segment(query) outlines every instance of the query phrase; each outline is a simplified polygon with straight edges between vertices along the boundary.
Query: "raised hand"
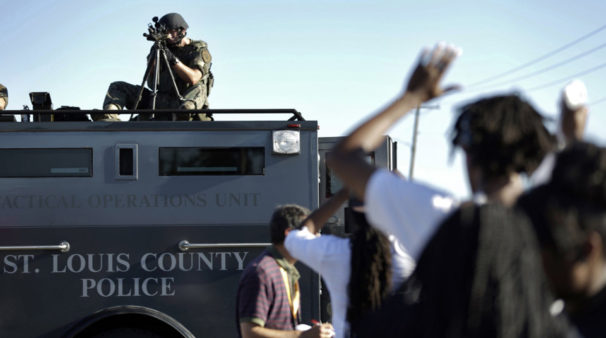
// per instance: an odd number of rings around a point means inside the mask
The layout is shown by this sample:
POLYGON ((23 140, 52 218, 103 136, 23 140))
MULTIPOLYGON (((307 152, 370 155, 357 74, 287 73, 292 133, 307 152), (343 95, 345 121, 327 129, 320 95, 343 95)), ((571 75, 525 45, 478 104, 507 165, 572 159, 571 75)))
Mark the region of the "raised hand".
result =
POLYGON ((166 57, 168 61, 171 66, 174 65, 179 62, 179 59, 170 51, 171 50, 167 48, 163 50, 165 51, 166 57))
POLYGON ((406 93, 414 95, 424 102, 440 96, 448 92, 459 89, 459 85, 454 85, 442 88, 439 86, 441 80, 449 66, 456 57, 461 54, 461 50, 451 45, 439 43, 430 51, 426 48, 422 51, 418 62, 406 86, 406 93))
POLYGON ((588 117, 589 110, 586 104, 587 96, 587 90, 584 84, 578 80, 573 81, 564 88, 560 102, 560 128, 564 137, 566 144, 581 140, 583 138, 588 117))

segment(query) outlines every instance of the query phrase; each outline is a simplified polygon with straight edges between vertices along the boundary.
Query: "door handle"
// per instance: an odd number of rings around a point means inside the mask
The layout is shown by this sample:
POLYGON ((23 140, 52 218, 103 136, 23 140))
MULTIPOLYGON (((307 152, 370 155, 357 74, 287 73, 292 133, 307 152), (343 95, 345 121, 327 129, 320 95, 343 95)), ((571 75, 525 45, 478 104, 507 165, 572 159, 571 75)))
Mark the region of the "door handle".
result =
POLYGON ((181 251, 186 251, 190 249, 201 249, 218 248, 222 248, 229 247, 234 248, 266 247, 272 244, 270 243, 191 243, 187 240, 183 240, 179 242, 178 246, 181 251))
POLYGON ((34 245, 12 246, 0 246, 0 251, 38 251, 42 250, 47 251, 60 251, 64 253, 70 251, 70 245, 68 241, 63 241, 57 245, 34 245))

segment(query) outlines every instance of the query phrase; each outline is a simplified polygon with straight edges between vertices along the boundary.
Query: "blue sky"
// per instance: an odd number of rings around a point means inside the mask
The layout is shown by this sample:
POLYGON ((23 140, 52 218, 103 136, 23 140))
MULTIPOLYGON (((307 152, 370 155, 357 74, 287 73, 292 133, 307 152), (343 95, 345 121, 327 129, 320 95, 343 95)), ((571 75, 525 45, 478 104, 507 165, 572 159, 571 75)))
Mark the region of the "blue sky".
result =
MULTIPOLYGON (((319 1, 236 0, 174 1, 113 0, 99 1, 80 0, 12 1, 0 0, 4 15, 0 23, 1 68, 0 81, 10 89, 9 109, 19 109, 29 102, 28 92, 50 91, 55 108, 66 105, 87 109, 100 108, 109 82, 120 80, 141 84, 149 43, 142 35, 153 17, 179 11, 190 25, 188 36, 206 41, 213 56, 213 70, 216 80, 210 99, 211 108, 296 108, 306 119, 320 121, 320 136, 340 136, 382 107, 402 90, 405 79, 421 48, 443 40, 461 47, 464 53, 454 64, 444 82, 466 85, 506 72, 559 48, 605 25, 606 2, 598 0, 563 1, 559 0, 461 1, 386 1, 329 0, 319 1)), ((605 29, 569 48, 529 67, 498 78, 493 86, 472 87, 432 103, 440 108, 422 111, 415 164, 415 178, 444 188, 461 197, 468 195, 460 154, 449 160, 450 148, 446 137, 452 122, 453 108, 468 100, 492 93, 519 91, 547 116, 557 118, 557 103, 562 87, 573 77, 583 79, 588 89, 590 106, 588 138, 602 144, 606 141, 606 103, 605 66, 581 76, 573 75, 606 63, 606 34, 605 29), (509 81, 557 64, 592 49, 596 50, 567 64, 518 81, 509 81)), ((413 121, 412 113, 389 132, 399 143, 399 169, 408 175, 413 121)))

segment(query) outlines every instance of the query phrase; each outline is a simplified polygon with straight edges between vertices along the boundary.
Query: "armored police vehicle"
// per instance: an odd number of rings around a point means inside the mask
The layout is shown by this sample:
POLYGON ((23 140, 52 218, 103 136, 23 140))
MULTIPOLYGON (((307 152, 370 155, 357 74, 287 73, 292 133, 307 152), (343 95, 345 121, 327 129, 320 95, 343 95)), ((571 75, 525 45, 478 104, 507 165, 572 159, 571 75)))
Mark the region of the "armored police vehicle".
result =
MULTIPOLYGON (((215 121, 211 122, 157 121, 118 122, 60 121, 72 113, 83 117, 103 111, 45 111, 5 111, 10 115, 22 115, 21 122, 0 123, 0 300, 0 337, 236 337, 235 300, 238 281, 243 268, 269 244, 268 221, 273 210, 279 204, 296 203, 313 209, 337 190, 339 184, 323 164, 324 155, 336 138, 318 142, 318 122, 305 121, 296 110, 210 110, 214 114, 281 114, 270 120, 215 121)), ((320 277, 301 266, 302 311, 304 319, 327 320, 322 300, 320 277)), ((385 146, 374 159, 392 168, 391 155, 395 146, 388 138, 385 146)), ((344 228, 342 211, 333 221, 335 229, 344 228)))

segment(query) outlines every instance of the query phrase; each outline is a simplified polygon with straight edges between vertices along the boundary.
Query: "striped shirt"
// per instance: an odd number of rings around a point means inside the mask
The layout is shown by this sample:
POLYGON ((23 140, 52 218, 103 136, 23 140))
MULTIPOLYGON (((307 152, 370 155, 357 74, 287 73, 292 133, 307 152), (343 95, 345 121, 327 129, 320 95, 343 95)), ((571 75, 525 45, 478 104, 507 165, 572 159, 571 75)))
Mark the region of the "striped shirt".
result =
MULTIPOLYGON (((285 261, 274 248, 270 247, 248 265, 242 273, 238 289, 236 317, 239 336, 241 336, 239 323, 246 322, 252 322, 264 327, 280 330, 295 330, 296 323, 292 314, 283 278, 277 260, 284 265, 285 261)), ((298 278, 298 273, 294 267, 290 264, 289 278, 298 278)))

